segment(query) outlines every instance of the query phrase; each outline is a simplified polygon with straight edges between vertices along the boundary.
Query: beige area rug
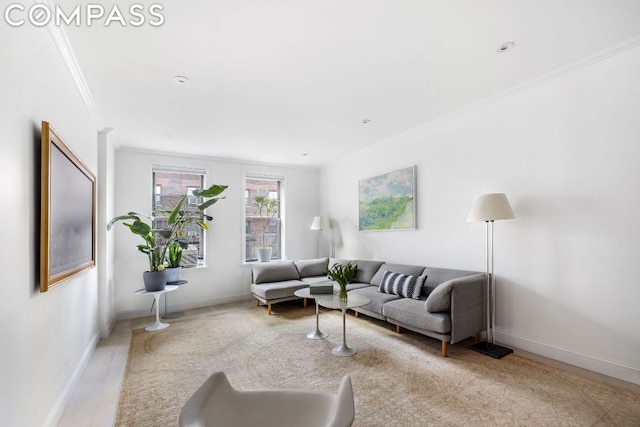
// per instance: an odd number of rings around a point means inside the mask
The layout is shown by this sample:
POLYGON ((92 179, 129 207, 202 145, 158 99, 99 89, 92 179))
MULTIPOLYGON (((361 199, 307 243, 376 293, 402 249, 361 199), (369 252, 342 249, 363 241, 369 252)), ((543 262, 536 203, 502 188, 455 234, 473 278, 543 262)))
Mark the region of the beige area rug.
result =
POLYGON ((441 358, 439 341, 408 332, 397 335, 391 325, 370 318, 347 316, 347 342, 359 350, 354 357, 341 358, 331 355, 331 349, 341 342, 342 318, 338 311, 321 311, 320 328, 330 334, 327 339, 319 341, 308 340, 305 335, 315 326, 314 307, 304 309, 297 303, 278 304, 277 312, 268 317, 264 308, 253 308, 218 314, 202 312, 171 321, 171 327, 159 332, 133 331, 128 363, 120 397, 116 426, 176 426, 181 408, 188 398, 209 375, 220 370, 225 372, 233 386, 240 389, 277 388, 320 390, 336 393, 342 376, 350 373, 354 389, 356 412, 355 426, 640 426, 640 394, 612 386, 515 355, 496 360, 467 349, 465 345, 450 345, 448 358, 441 358))

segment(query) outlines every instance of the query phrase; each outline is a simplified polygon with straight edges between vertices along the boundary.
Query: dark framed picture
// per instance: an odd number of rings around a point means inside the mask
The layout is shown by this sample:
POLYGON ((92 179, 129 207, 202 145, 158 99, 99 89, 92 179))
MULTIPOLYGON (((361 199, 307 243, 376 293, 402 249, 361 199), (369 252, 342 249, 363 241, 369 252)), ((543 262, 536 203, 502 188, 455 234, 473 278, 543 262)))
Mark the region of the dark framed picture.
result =
POLYGON ((66 280, 88 269, 95 267, 96 255, 96 182, 94 175, 63 141, 47 121, 42 121, 41 158, 41 229, 40 292, 45 292, 66 280))

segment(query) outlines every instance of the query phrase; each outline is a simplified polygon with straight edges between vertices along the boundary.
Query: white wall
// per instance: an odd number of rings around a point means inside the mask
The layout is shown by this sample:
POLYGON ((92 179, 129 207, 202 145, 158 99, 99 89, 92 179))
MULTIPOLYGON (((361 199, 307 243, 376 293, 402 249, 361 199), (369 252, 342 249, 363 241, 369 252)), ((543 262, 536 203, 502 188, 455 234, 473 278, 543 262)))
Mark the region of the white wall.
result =
MULTIPOLYGON (((214 217, 206 234, 206 267, 183 269, 181 278, 190 282, 169 295, 169 310, 179 310, 246 299, 250 297, 251 267, 242 263, 242 239, 244 203, 244 178, 246 173, 254 173, 284 176, 285 257, 289 259, 298 259, 316 257, 318 251, 317 234, 309 229, 313 218, 318 213, 318 170, 314 168, 300 168, 258 164, 210 158, 202 158, 120 149, 116 151, 115 174, 115 215, 121 215, 131 211, 149 214, 151 210, 152 172, 153 165, 167 165, 206 169, 206 185, 218 184, 230 186, 223 194, 226 198, 209 208, 206 212, 214 217)), ((115 291, 117 317, 123 318, 148 314, 152 298, 134 295, 134 291, 142 287, 142 273, 147 265, 146 257, 135 249, 140 237, 135 236, 126 228, 118 224, 110 233, 115 233, 115 291)))
POLYGON ((4 273, 0 287, 0 343, 0 426, 33 426, 54 425, 63 410, 72 385, 97 341, 97 269, 92 269, 44 293, 39 292, 39 164, 40 124, 42 120, 49 121, 65 141, 95 174, 97 169, 97 136, 95 127, 81 98, 46 29, 27 26, 17 29, 0 24, 0 56, 2 63, 0 70, 0 197, 2 216, 0 231, 3 241, 0 250, 4 273))
POLYGON ((97 216, 97 246, 98 268, 99 308, 99 329, 101 338, 108 337, 115 323, 115 311, 114 256, 113 233, 106 233, 106 225, 114 215, 115 149, 109 138, 109 130, 98 132, 98 148, 99 170, 97 188, 99 202, 97 216))
POLYGON ((336 226, 337 256, 372 258, 399 262, 485 271, 484 224, 465 222, 474 195, 491 192, 507 192, 518 219, 495 223, 495 269, 497 277, 497 339, 503 343, 640 384, 640 311, 637 307, 640 296, 640 220, 639 164, 640 154, 640 48, 634 48, 497 101, 422 127, 326 167, 321 172, 321 205, 336 226), (417 193, 418 227, 417 231, 358 233, 357 186, 360 179, 415 164, 417 168, 417 193))

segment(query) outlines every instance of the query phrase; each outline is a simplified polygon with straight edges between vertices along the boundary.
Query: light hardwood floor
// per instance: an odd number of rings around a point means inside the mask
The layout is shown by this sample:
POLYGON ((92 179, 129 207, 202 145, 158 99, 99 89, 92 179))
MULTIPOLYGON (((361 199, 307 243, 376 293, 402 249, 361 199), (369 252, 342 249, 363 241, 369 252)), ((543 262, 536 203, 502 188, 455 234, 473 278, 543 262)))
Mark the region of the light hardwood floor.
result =
MULTIPOLYGON (((109 338, 101 340, 98 344, 81 379, 74 390, 67 406, 59 422, 58 427, 110 427, 114 425, 120 390, 126 366, 131 335, 131 330, 143 327, 154 322, 153 315, 143 318, 133 319, 117 322, 109 338)), ((581 374, 612 385, 640 393, 640 385, 629 383, 529 353, 515 349, 515 353, 520 355, 552 366, 581 374)), ((194 316, 207 312, 222 312, 255 307, 255 303, 251 300, 228 304, 191 310, 186 311, 185 316, 194 316)), ((266 307, 259 307, 264 311, 267 317, 266 307)), ((171 319, 162 321, 170 323, 171 319)))
POLYGON ((121 385, 127 362, 131 331, 140 320, 136 320, 118 322, 109 337, 100 341, 97 346, 82 377, 73 392, 69 402, 58 424, 59 427, 77 427, 81 426, 102 427, 110 427, 114 425, 115 417, 121 385))

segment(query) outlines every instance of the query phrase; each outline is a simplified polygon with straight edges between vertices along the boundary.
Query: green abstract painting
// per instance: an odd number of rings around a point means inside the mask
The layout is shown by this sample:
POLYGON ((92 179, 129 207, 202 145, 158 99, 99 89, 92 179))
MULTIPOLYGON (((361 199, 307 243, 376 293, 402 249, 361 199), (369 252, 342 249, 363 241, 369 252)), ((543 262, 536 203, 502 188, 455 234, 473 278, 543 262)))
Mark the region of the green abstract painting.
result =
POLYGON ((384 230, 406 230, 415 229, 415 167, 413 166, 359 181, 359 230, 363 231, 384 230))

